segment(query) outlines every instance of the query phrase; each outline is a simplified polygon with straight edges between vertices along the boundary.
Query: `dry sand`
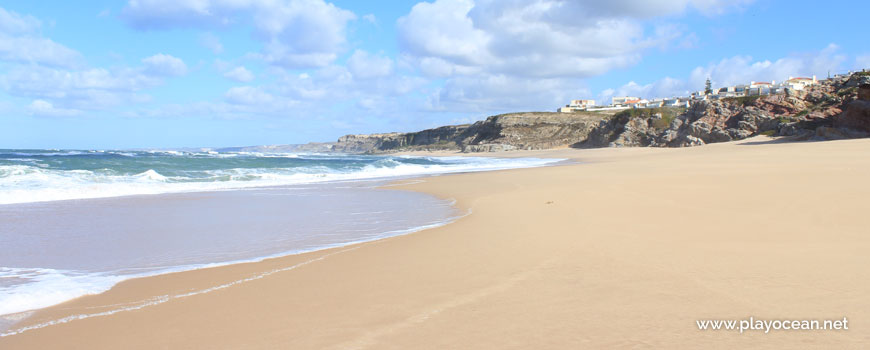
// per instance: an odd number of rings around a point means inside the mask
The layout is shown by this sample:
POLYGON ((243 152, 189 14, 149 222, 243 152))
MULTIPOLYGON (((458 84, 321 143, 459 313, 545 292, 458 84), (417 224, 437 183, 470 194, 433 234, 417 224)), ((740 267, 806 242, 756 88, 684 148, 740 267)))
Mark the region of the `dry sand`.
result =
POLYGON ((473 213, 445 227, 375 242, 253 263, 130 280, 101 295, 85 297, 35 313, 16 328, 73 315, 98 313, 163 295, 179 295, 281 269, 285 270, 207 293, 173 298, 154 306, 60 324, 0 338, 1 349, 79 348, 84 349, 188 348, 343 349, 740 348, 870 348, 870 168, 870 139, 809 143, 774 143, 756 140, 683 149, 611 149, 508 153, 580 159, 585 163, 541 168, 440 176, 398 187, 457 199, 457 205, 473 213), (775 331, 771 332, 699 331, 695 320, 753 317, 769 319, 849 319, 849 331, 775 331))

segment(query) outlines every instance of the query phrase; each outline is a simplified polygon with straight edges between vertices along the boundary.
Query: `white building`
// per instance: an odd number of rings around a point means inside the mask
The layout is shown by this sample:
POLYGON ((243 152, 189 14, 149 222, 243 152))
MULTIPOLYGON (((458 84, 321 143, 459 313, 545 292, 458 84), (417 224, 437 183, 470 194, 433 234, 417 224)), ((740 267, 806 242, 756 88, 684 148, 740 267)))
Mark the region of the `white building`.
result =
POLYGON ((674 97, 670 98, 664 99, 663 104, 664 107, 689 107, 690 103, 690 99, 689 98, 681 97, 674 97))
POLYGON ((817 80, 815 74, 812 78, 804 77, 790 77, 785 83, 788 87, 797 90, 802 90, 807 87, 817 84, 817 80))
POLYGON ((655 99, 650 100, 645 103, 640 107, 642 108, 655 108, 662 107, 664 104, 664 99, 659 98, 655 98, 655 99))
POLYGON ((619 97, 612 97, 612 104, 613 106, 617 106, 628 105, 630 101, 631 102, 635 103, 641 99, 638 97, 625 96, 621 96, 619 97))
POLYGON ((580 99, 576 100, 571 100, 571 101, 568 106, 571 107, 587 107, 594 106, 595 104, 595 100, 587 99, 580 99))
POLYGON ((643 108, 649 101, 645 99, 638 99, 634 100, 629 100, 625 101, 623 105, 630 108, 643 108))
MULTIPOLYGON (((594 100, 573 100, 567 105, 557 110, 561 112, 619 110, 631 108, 683 107, 690 107, 691 101, 696 100, 721 99, 748 96, 755 96, 784 93, 786 89, 801 90, 819 83, 815 75, 810 78, 804 77, 792 77, 780 83, 775 81, 767 82, 760 82, 752 81, 747 84, 741 84, 715 89, 708 95, 704 90, 692 92, 689 97, 679 97, 659 98, 648 100, 632 96, 624 96, 612 97, 610 106, 596 106, 594 100)), ((846 75, 840 74, 833 76, 837 78, 846 77, 853 72, 846 75)))
POLYGON ((736 86, 730 86, 728 87, 724 87, 717 90, 714 90, 714 94, 711 98, 718 99, 728 98, 742 96, 741 94, 738 94, 736 86))
POLYGON ((595 106, 595 101, 593 100, 575 99, 577 100, 571 100, 569 104, 564 107, 559 108, 557 111, 559 112, 568 113, 580 111, 584 111, 591 107, 595 106))

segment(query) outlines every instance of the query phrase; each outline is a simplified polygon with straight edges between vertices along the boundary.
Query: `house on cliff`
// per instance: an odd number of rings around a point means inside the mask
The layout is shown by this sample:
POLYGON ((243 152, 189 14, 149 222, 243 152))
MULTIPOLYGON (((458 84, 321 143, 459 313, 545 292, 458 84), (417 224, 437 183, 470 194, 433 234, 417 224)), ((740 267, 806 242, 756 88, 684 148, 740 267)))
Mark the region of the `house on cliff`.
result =
POLYGON ((575 100, 571 100, 569 104, 564 107, 558 108, 557 112, 569 113, 572 112, 584 111, 591 107, 595 106, 595 100, 583 99, 577 99, 575 100))

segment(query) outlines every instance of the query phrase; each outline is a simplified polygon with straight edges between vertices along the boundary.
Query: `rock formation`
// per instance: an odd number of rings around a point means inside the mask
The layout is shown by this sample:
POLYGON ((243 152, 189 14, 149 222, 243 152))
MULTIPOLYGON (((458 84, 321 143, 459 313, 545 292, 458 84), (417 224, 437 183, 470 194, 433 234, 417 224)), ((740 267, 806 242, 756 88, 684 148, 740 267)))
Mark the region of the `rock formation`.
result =
POLYGON ((373 154, 420 150, 454 150, 466 152, 488 152, 547 149, 568 146, 582 148, 605 147, 683 147, 743 139, 760 134, 819 140, 862 137, 870 137, 870 73, 859 72, 847 77, 824 80, 802 91, 788 90, 782 94, 731 98, 693 102, 689 108, 630 109, 619 112, 548 113, 544 112, 516 113, 497 115, 472 124, 447 126, 416 132, 342 136, 337 142, 281 146, 259 146, 299 150, 373 154))
POLYGON ((341 136, 333 148, 335 152, 354 153, 386 153, 398 151, 429 150, 459 150, 465 152, 494 152, 520 149, 527 150, 547 149, 572 144, 584 139, 592 129, 596 127, 601 120, 611 114, 587 113, 567 113, 531 112, 504 114, 489 117, 485 120, 468 125, 447 126, 415 132, 341 136))
POLYGON ((870 84, 864 84, 859 86, 857 99, 848 103, 845 112, 838 116, 834 122, 834 126, 838 127, 855 129, 861 131, 870 132, 870 84))

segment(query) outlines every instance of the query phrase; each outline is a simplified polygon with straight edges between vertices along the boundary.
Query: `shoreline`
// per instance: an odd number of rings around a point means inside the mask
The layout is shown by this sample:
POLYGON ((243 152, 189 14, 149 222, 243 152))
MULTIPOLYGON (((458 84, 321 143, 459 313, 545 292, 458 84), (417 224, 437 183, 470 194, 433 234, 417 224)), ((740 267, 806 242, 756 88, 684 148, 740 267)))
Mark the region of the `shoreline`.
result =
MULTIPOLYGON (((239 241, 235 243, 233 251, 245 251, 240 253, 223 250, 224 255, 216 255, 206 260, 188 249, 186 256, 174 256, 176 260, 169 260, 169 256, 179 251, 171 243, 164 245, 163 258, 145 255, 127 255, 125 259, 137 261, 123 266, 107 261, 87 267, 72 265, 69 259, 50 260, 42 259, 43 263, 27 263, 26 252, 15 263, 22 266, 42 266, 38 268, 8 268, 10 274, 30 274, 34 283, 13 285, 14 294, 0 294, 0 337, 8 336, 10 320, 80 298, 102 294, 123 281, 224 266, 249 263, 359 244, 445 225, 465 215, 453 209, 453 201, 445 201, 420 193, 385 192, 378 189, 415 182, 415 176, 314 185, 319 189, 307 187, 307 191, 341 196, 346 200, 340 204, 327 203, 327 209, 341 209, 350 215, 329 215, 335 221, 354 219, 354 234, 349 236, 332 233, 329 239, 309 236, 305 227, 297 227, 292 234, 284 234, 295 243, 280 249, 263 250, 264 245, 239 241), (397 210, 378 203, 384 201, 413 203, 425 209, 426 215, 420 215, 421 210, 397 210), (365 219, 357 218, 355 211, 382 210, 365 219), (369 202, 363 207, 346 204, 364 196, 369 202), (33 307, 25 310, 2 312, 28 306, 33 307), (55 283, 58 279, 65 287, 60 289, 55 283), (78 290, 67 295, 64 289, 78 290), (58 293, 64 294, 65 300, 60 300, 58 293)), ((124 230, 129 237, 123 243, 149 244, 136 234, 141 232, 138 212, 147 212, 166 219, 171 224, 159 226, 170 230, 152 239, 197 231, 215 240, 222 235, 243 233, 244 230, 233 229, 215 230, 214 224, 207 227, 186 224, 187 220, 207 219, 212 215, 255 217, 230 219, 242 223, 234 226, 256 224, 259 231, 282 230, 281 225, 267 222, 292 223, 296 220, 287 217, 271 219, 267 216, 244 212, 254 206, 281 206, 294 211, 310 211, 317 206, 309 199, 302 203, 300 199, 285 201, 277 199, 310 196, 295 186, 226 191, 160 194, 145 197, 141 195, 91 199, 75 203, 68 202, 23 204, 0 216, 0 222, 14 218, 20 210, 36 210, 53 213, 65 234, 75 236, 83 233, 75 229, 79 218, 87 218, 92 225, 102 226, 111 225, 113 230, 124 230), (179 206, 209 207, 208 215, 194 210, 177 210, 179 206), (190 218, 179 222, 173 221, 172 215, 190 218), (169 208, 155 213, 154 205, 169 208), (113 210, 108 208, 130 208, 125 210, 113 210), (308 209, 295 207, 304 204, 308 209), (97 218, 112 217, 108 221, 97 218)), ((6 228, 14 232, 29 231, 43 235, 44 239, 61 238, 52 232, 58 224, 46 224, 44 219, 42 224, 12 225, 6 228)), ((96 229, 84 233, 108 239, 102 230, 96 229)), ((215 254, 221 247, 210 245, 204 251, 215 254)), ((332 226, 314 225, 313 229, 329 231, 332 226)), ((62 253, 45 246, 42 254, 62 253)), ((125 249, 117 241, 114 249, 125 249)), ((78 249, 65 244, 64 249, 78 249)), ((257 232, 244 232, 250 236, 257 232)), ((135 254, 142 251, 128 251, 135 254)), ((297 213, 294 218, 301 219, 297 213)))
POLYGON ((15 348, 64 347, 98 348, 127 347, 171 347, 418 348, 471 347, 475 348, 600 346, 711 347, 804 345, 854 347, 870 340, 861 329, 861 320, 870 317, 870 303, 860 297, 870 291, 862 264, 870 261, 857 250, 870 247, 867 235, 859 235, 860 200, 870 193, 870 186, 857 180, 870 173, 870 161, 855 157, 870 149, 870 140, 753 145, 742 142, 683 149, 622 149, 531 151, 556 155, 570 154, 582 164, 430 176, 418 183, 389 186, 455 199, 458 210, 472 210, 472 214, 440 227, 368 242, 261 261, 128 280, 99 295, 89 296, 36 312, 19 327, 88 312, 106 312, 107 307, 166 296, 185 295, 148 308, 85 319, 0 338, 0 344, 15 348), (840 317, 845 311, 856 329, 843 333, 793 333, 735 335, 724 332, 698 332, 689 318, 772 316, 840 317), (765 225, 774 214, 799 208, 798 202, 812 213, 771 227, 765 225), (830 224, 831 205, 844 205, 831 239, 818 237, 818 229, 830 224), (790 257, 802 273, 768 263, 790 257), (717 213, 742 214, 746 226, 722 219, 717 213), (830 172, 849 178, 828 184, 830 172), (207 293, 189 294, 223 285, 232 286, 207 293), (702 227, 702 237, 693 236, 692 226, 702 227), (806 193, 819 197, 813 201, 800 201, 806 193), (747 204, 743 200, 752 193, 760 197, 747 204), (722 202, 694 195, 705 192, 722 202), (837 290, 838 298, 820 297, 837 290), (270 271, 263 277, 232 284, 270 271))
MULTIPOLYGON (((436 222, 421 222, 417 225, 399 229, 386 229, 373 238, 364 236, 344 242, 324 244, 313 247, 298 247, 283 251, 248 257, 227 257, 223 260, 210 262, 191 262, 178 265, 162 265, 150 267, 129 267, 108 271, 88 271, 71 268, 33 268, 33 270, 51 270, 57 277, 99 279, 99 286, 88 285, 92 292, 82 292, 77 296, 61 301, 52 301, 53 304, 26 310, 0 314, 0 338, 17 334, 17 324, 28 319, 30 315, 80 298, 97 296, 106 292, 125 281, 240 264, 257 263, 266 260, 322 251, 350 246, 413 233, 423 230, 444 226, 469 214, 456 210, 436 222), (148 271, 133 273, 137 270, 148 271)), ((153 202, 169 203, 178 201, 189 202, 195 198, 212 197, 219 201, 233 200, 225 197, 239 197, 243 193, 252 193, 281 191, 313 186, 328 188, 335 186, 342 188, 349 186, 357 187, 362 191, 387 189, 421 181, 427 177, 443 175, 505 170, 500 168, 493 170, 485 168, 459 171, 453 170, 428 174, 405 175, 370 178, 332 180, 314 183, 235 188, 212 190, 199 190, 191 192, 174 192, 151 194, 139 194, 100 198, 84 198, 46 202, 32 202, 8 204, 14 213, 18 208, 53 206, 67 207, 73 205, 72 201, 83 201, 74 206, 79 206, 85 203, 96 208, 111 206, 126 206, 132 203, 153 202)), ((551 166, 557 162, 541 159, 534 159, 533 165, 527 167, 551 166)), ((86 288, 76 281, 70 288, 86 288)), ((35 292, 52 294, 60 291, 54 290, 35 292)), ((455 201, 450 199, 449 207, 454 207, 455 201)), ((139 304, 150 304, 152 301, 140 301, 139 304)), ((84 282, 92 285, 95 281, 84 282)), ((108 312, 124 311, 119 309, 108 312)), ((88 314, 80 315, 89 318, 88 314)), ((40 278, 48 278, 40 274, 40 278)), ((18 297, 17 302, 23 301, 18 297)))

